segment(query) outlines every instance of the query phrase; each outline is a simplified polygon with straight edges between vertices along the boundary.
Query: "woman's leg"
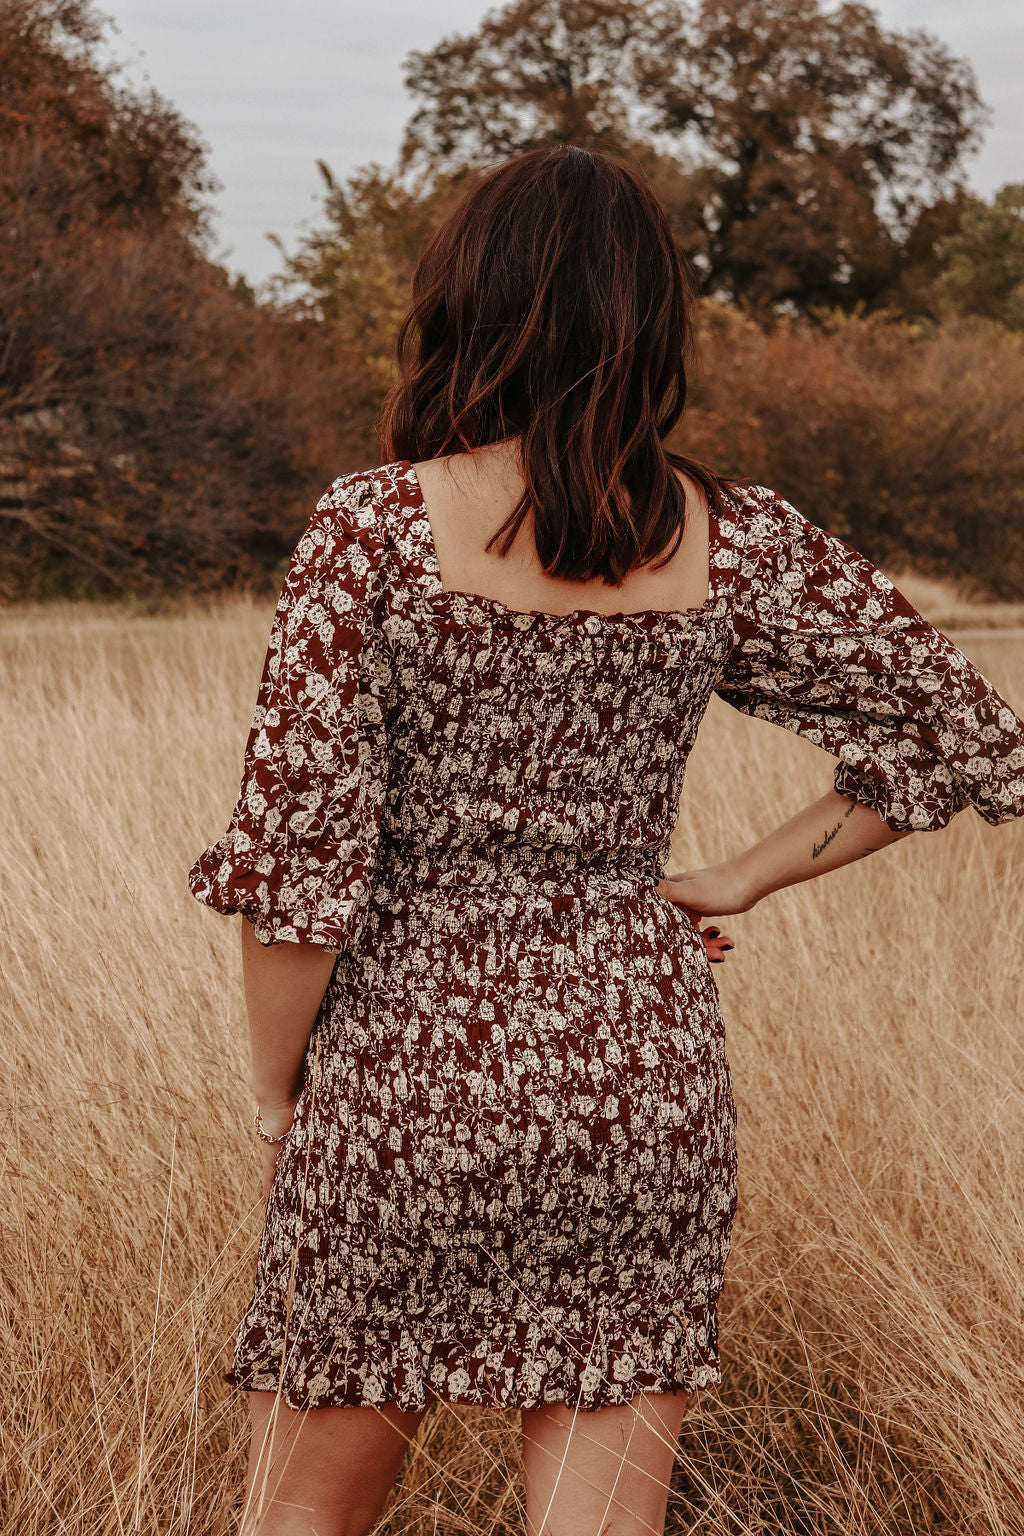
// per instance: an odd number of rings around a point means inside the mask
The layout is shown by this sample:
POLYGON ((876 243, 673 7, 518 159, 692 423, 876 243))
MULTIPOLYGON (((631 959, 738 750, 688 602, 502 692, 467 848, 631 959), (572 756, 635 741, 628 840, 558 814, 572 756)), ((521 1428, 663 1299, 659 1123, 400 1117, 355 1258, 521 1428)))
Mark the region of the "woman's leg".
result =
POLYGON ((325 1407, 302 1411, 291 1410, 272 1392, 248 1393, 252 1426, 251 1450, 239 1536, 364 1536, 377 1520, 425 1411, 403 1412, 390 1405, 325 1407))
POLYGON ((694 1394, 682 1392, 639 1394, 627 1405, 574 1413, 573 1405, 557 1402, 522 1413, 527 1536, 660 1536, 664 1529, 669 1484, 681 1423, 694 1394))

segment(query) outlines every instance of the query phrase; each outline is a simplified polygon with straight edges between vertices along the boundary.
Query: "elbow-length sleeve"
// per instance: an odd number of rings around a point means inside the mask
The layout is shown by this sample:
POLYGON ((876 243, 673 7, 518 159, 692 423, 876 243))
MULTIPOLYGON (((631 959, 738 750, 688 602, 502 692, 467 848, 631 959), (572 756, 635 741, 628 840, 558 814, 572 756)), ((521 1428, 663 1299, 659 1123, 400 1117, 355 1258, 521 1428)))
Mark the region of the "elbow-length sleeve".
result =
POLYGON ((990 683, 948 637, 923 618, 886 575, 846 542, 814 525, 772 492, 757 486, 748 494, 749 521, 737 565, 731 648, 715 692, 734 708, 797 732, 835 756, 834 787, 841 794, 871 807, 894 830, 933 830, 945 826, 954 814, 969 805, 991 825, 1024 815, 1024 723, 990 683))
POLYGON ((260 943, 298 942, 341 953, 353 944, 368 898, 387 777, 384 701, 388 662, 379 622, 386 545, 365 482, 353 475, 336 480, 320 500, 293 553, 275 613, 243 764, 241 785, 227 832, 200 855, 187 876, 194 897, 222 914, 242 913, 251 920, 260 943))

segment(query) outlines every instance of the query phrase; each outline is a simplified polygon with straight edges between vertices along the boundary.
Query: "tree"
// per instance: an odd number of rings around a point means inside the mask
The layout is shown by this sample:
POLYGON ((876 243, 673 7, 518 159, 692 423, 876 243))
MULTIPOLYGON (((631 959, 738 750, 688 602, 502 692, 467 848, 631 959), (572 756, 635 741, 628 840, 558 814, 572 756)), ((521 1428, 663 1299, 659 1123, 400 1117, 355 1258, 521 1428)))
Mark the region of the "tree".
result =
POLYGON ((362 358, 367 390, 375 407, 391 382, 395 336, 407 301, 409 285, 419 251, 440 213, 442 186, 416 193, 375 163, 357 171, 341 185, 323 160, 316 162, 324 185, 323 222, 302 236, 293 255, 276 240, 283 259, 283 271, 273 282, 274 291, 323 323, 340 342, 362 358))
POLYGON ((507 156, 540 142, 571 141, 630 152, 650 169, 704 293, 745 301, 762 310, 877 303, 897 277, 904 243, 929 204, 956 191, 963 157, 976 143, 984 117, 972 70, 926 32, 886 32, 869 6, 849 3, 826 12, 816 0, 652 0, 516 0, 486 17, 477 32, 410 55, 405 73, 406 86, 420 102, 405 135, 400 163, 449 173, 507 156))
POLYGON ((980 316, 1013 330, 1024 330, 1024 184, 1010 184, 997 191, 991 204, 972 197, 961 212, 957 230, 937 243, 937 255, 942 267, 932 287, 934 308, 941 317, 980 316))
POLYGON ((196 133, 158 96, 125 90, 99 56, 104 26, 86 0, 5 0, 0 9, 0 442, 0 597, 85 595, 263 584, 302 526, 313 496, 338 471, 345 416, 347 362, 312 320, 260 303, 206 256, 206 194, 212 186, 196 133))
POLYGON ((458 178, 439 173, 411 187, 376 163, 359 169, 341 185, 323 160, 317 162, 324 187, 323 221, 302 236, 292 254, 277 240, 284 268, 271 284, 271 292, 300 315, 316 320, 339 353, 350 359, 347 394, 350 434, 370 451, 381 401, 395 377, 395 336, 409 301, 412 276, 422 245, 463 191, 458 178))
POLYGON ((153 90, 135 92, 119 85, 116 66, 101 65, 97 55, 109 23, 95 11, 89 0, 5 0, 0 15, 0 140, 4 148, 5 179, 15 194, 28 190, 17 176, 35 172, 34 205, 54 218, 80 216, 87 207, 97 222, 133 230, 154 219, 195 237, 208 234, 206 196, 218 186, 206 171, 203 146, 176 109, 153 90))
POLYGON ((403 171, 418 160, 436 172, 503 158, 542 142, 572 143, 615 151, 633 143, 632 122, 637 106, 637 79, 658 34, 649 5, 640 0, 518 0, 486 16, 476 34, 446 38, 429 51, 411 51, 403 70, 406 89, 424 103, 408 122, 399 159, 403 171))

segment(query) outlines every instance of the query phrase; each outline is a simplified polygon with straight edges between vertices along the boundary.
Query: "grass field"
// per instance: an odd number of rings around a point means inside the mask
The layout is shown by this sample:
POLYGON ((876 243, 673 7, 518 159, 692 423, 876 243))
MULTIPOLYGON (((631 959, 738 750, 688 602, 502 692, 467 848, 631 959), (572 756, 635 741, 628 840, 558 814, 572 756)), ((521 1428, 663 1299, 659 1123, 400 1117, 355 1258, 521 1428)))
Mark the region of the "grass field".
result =
MULTIPOLYGON (((115 609, 13 609, 1 617, 3 889, 0 1323, 4 1344, 0 1530, 15 1536, 229 1533, 246 1428, 241 1398, 220 1381, 251 1280, 261 1214, 249 1113, 236 925, 191 900, 184 872, 230 811, 271 613, 267 606, 236 603, 208 611, 130 616, 115 609)), ((685 1422, 667 1530, 714 1536, 974 1536, 1024 1533, 1024 823, 991 828, 966 811, 945 832, 920 834, 821 880, 780 893, 727 924, 738 946, 718 972, 739 1113, 740 1205, 721 1312, 724 1388, 699 1395, 685 1422)), ((829 788, 832 762, 816 748, 714 701, 691 762, 678 838, 678 867, 716 862, 829 788)), ((426 1422, 381 1530, 392 1536, 478 1536, 522 1531, 515 1416, 439 1408, 426 1422)), ((1018 710, 1024 712, 1024 632, 1012 610, 989 633, 985 615, 929 588, 936 621, 964 628, 964 648, 1018 710)))

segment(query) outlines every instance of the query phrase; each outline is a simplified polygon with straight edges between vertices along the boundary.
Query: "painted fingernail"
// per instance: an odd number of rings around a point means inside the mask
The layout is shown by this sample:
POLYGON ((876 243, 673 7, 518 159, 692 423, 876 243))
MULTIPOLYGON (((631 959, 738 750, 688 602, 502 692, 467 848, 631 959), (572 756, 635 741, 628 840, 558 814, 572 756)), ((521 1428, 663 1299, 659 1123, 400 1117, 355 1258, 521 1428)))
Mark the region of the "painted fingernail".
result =
POLYGON ((720 946, 723 950, 732 950, 735 946, 731 943, 727 943, 720 946))
POLYGON ((718 927, 709 927, 706 931, 710 937, 715 938, 719 936, 721 931, 718 927))
POLYGON ((725 963, 721 957, 710 957, 711 963, 718 964, 725 963))

